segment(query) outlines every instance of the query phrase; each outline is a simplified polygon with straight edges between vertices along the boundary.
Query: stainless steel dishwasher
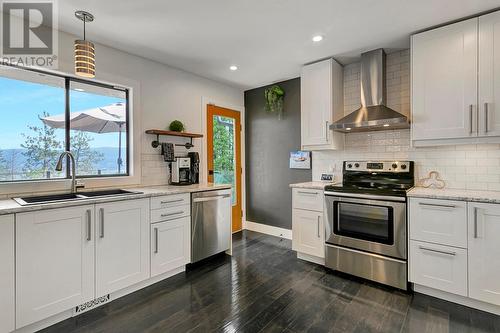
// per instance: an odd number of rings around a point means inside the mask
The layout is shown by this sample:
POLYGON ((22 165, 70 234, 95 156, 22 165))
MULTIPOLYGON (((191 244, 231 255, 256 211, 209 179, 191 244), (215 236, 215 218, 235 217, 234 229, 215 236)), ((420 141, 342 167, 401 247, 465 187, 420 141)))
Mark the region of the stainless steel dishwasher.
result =
POLYGON ((218 190, 193 193, 191 197, 192 201, 191 210, 191 262, 193 263, 213 255, 230 249, 231 235, 231 218, 232 213, 231 200, 231 189, 225 190, 218 190))

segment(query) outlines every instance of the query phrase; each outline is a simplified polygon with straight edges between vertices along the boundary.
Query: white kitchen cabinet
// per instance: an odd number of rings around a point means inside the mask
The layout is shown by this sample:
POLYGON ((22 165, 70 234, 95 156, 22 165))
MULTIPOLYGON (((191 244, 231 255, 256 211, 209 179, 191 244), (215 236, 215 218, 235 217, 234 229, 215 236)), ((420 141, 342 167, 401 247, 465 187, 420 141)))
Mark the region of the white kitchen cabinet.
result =
POLYGON ((458 248, 411 240, 409 257, 410 263, 410 281, 420 285, 436 289, 463 296, 467 296, 467 250, 458 248))
POLYGON ((93 233, 94 217, 94 206, 80 206, 69 208, 48 210, 16 214, 16 327, 19 328, 67 310, 94 298, 94 237, 93 233))
POLYGON ((0 332, 12 332, 15 328, 15 265, 14 242, 14 215, 5 215, 0 217, 0 300, 0 332))
POLYGON ((321 212, 323 211, 324 199, 323 190, 312 189, 302 188, 292 188, 292 205, 294 209, 298 209, 311 210, 321 212))
POLYGON ((95 230, 96 246, 96 298, 129 286, 149 278, 150 274, 149 251, 150 247, 149 216, 149 200, 145 199, 114 202, 96 205, 96 226, 95 230))
POLYGON ((303 67, 301 73, 301 144, 303 150, 342 149, 344 142, 344 134, 330 130, 329 126, 333 121, 343 117, 343 67, 333 59, 328 59, 323 61, 317 62, 303 67))
POLYGON ((155 276, 185 265, 190 262, 190 240, 191 242, 190 231, 191 229, 190 216, 153 224, 151 226, 151 276, 155 276))
POLYGON ((477 136, 478 132, 477 84, 478 24, 478 17, 414 35, 411 37, 412 67, 412 139, 417 146, 419 142, 427 140, 468 138, 477 136))
POLYGON ((300 253, 321 258, 325 258, 325 249, 324 230, 323 213, 319 212, 297 209, 293 209, 292 216, 292 249, 300 253))
POLYGON ((476 203, 469 203, 469 240, 468 244, 469 266, 469 296, 475 299, 493 304, 500 305, 500 262, 498 258, 500 258, 500 205, 496 204, 476 203))
POLYGON ((495 12, 480 17, 479 20, 479 136, 500 136, 500 12, 495 12))
POLYGON ((418 198, 409 198, 409 218, 411 222, 409 225, 410 231, 410 239, 458 247, 467 248, 467 203, 463 201, 441 200, 418 198))

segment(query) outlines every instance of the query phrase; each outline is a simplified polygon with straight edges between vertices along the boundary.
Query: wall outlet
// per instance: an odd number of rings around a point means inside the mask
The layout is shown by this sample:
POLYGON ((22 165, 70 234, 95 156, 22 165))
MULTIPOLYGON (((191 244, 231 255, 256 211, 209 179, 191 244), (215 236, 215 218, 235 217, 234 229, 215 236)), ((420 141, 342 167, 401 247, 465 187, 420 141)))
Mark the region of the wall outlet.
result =
POLYGON ((321 177, 321 181, 333 181, 333 179, 334 175, 332 174, 322 174, 321 177))

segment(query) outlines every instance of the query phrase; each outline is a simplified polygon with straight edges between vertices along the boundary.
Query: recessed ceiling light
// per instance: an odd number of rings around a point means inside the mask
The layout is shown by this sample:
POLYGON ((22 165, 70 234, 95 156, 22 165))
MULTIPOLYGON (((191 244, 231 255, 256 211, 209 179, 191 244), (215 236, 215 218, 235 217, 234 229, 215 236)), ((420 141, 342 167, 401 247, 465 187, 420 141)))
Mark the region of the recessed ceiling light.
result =
POLYGON ((313 42, 319 42, 323 40, 323 36, 319 35, 317 35, 312 38, 313 42))
POLYGON ((238 69, 238 67, 236 65, 232 65, 228 68, 233 71, 239 70, 238 69))
POLYGON ((387 124, 382 125, 385 127, 389 127, 391 125, 387 124))
POLYGON ((348 131, 350 131, 352 129, 348 127, 348 128, 345 129, 348 131))
POLYGON ((75 91, 83 92, 84 90, 85 89, 79 88, 74 88, 75 91))

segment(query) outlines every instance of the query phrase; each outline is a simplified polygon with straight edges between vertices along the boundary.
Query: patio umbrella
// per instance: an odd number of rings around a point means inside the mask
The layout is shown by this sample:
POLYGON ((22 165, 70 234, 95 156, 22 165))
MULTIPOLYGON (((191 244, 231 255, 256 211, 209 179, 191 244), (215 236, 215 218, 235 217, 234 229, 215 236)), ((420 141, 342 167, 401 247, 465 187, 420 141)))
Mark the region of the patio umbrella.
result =
MULTIPOLYGON (((119 146, 117 163, 118 169, 118 173, 120 173, 122 164, 121 151, 121 134, 126 123, 126 116, 125 103, 120 102, 105 106, 70 113, 70 119, 71 129, 74 130, 97 133, 106 133, 119 132, 119 146)), ((42 122, 53 128, 65 128, 65 114, 58 115, 41 118, 42 122)))

